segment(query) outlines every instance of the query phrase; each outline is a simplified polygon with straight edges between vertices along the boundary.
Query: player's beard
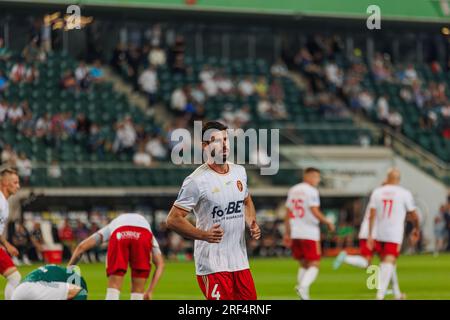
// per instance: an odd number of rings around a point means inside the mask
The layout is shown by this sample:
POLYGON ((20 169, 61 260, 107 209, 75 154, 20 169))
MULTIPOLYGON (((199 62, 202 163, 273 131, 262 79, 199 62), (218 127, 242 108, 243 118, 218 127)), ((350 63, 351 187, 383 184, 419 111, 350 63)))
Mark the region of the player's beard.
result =
MULTIPOLYGON (((225 164, 227 161, 228 156, 225 151, 223 154, 222 152, 222 160, 221 158, 222 162, 220 163, 215 162, 218 164, 225 164)), ((214 150, 211 150, 211 157, 216 160, 220 160, 218 159, 216 159, 216 150, 212 149, 214 150)), ((218 157, 220 156, 219 154, 218 157)))

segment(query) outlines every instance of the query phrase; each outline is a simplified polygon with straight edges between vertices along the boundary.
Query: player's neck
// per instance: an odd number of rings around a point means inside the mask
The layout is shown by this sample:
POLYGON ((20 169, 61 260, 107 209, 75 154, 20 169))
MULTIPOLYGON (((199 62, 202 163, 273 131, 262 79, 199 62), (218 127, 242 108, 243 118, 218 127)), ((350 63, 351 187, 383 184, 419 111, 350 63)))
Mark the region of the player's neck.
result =
POLYGON ((9 192, 6 191, 8 190, 0 188, 0 192, 4 195, 5 199, 8 199, 10 195, 9 192))
POLYGON ((208 163, 208 166, 214 171, 220 174, 225 174, 229 172, 229 167, 228 163, 220 164, 212 163, 208 163))

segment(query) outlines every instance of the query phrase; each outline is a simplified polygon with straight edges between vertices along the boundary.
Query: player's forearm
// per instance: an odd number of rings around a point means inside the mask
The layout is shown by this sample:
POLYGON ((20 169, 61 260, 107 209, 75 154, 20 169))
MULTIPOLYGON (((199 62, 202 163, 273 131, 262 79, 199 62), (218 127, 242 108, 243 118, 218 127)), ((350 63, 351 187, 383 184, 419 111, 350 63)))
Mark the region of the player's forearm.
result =
MULTIPOLYGON (((149 292, 153 292, 163 273, 164 269, 164 263, 161 261, 156 264, 155 265, 155 271, 152 278, 151 282, 148 289, 149 292)), ((162 258, 161 259, 162 261, 162 258)))
POLYGON ((80 243, 76 248, 69 262, 69 265, 76 265, 79 261, 84 253, 92 248, 96 245, 98 241, 92 236, 91 236, 80 243))
POLYGON ((4 235, 0 235, 0 244, 4 246, 7 246, 9 243, 4 235))
POLYGON ((250 225, 254 222, 252 221, 256 221, 256 210, 253 202, 250 196, 250 195, 244 200, 245 210, 245 218, 247 225, 251 226, 250 225))
POLYGON ((369 232, 368 236, 371 237, 373 228, 374 226, 375 218, 376 214, 375 209, 371 209, 369 217, 369 232))
POLYGON ((173 216, 169 215, 167 222, 167 227, 172 230, 184 237, 196 240, 204 240, 206 236, 206 232, 193 226, 186 218, 178 216, 173 216))
POLYGON ((289 213, 287 209, 284 222, 285 226, 285 234, 289 236, 290 236, 291 232, 289 215, 289 213))
POLYGON ((323 214, 320 210, 319 208, 315 207, 311 207, 311 211, 313 214, 319 221, 320 222, 324 224, 328 224, 329 222, 329 221, 323 214))

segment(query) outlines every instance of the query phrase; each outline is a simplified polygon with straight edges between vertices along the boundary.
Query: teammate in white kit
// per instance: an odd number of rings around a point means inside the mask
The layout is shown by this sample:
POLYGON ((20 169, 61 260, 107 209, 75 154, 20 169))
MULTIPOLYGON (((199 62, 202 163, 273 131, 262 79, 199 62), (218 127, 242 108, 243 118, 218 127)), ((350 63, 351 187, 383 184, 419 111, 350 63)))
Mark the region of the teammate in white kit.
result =
POLYGON ((4 293, 6 300, 10 300, 15 288, 20 284, 21 276, 10 256, 18 256, 19 252, 15 247, 8 242, 4 235, 5 227, 7 223, 9 215, 9 211, 8 198, 16 193, 20 188, 19 178, 16 170, 8 167, 2 167, 0 170, 0 273, 6 278, 7 282, 4 293))
MULTIPOLYGON (((414 225, 411 235, 414 239, 418 239, 420 234, 419 227, 419 221, 411 192, 400 186, 400 173, 398 169, 390 169, 388 173, 385 185, 374 190, 369 201, 370 207, 369 232, 367 243, 369 249, 377 248, 381 258, 380 271, 380 282, 376 297, 380 300, 384 298, 389 284, 392 278, 396 268, 396 260, 399 256, 401 245, 403 241, 405 220, 407 214, 411 215, 411 219, 414 225), (372 234, 376 223, 376 242, 372 234)), ((397 295, 396 298, 402 298, 397 295)))
POLYGON ((108 279, 108 284, 106 300, 119 300, 123 279, 129 264, 132 272, 131 277, 131 300, 151 299, 153 291, 161 276, 164 268, 164 261, 157 240, 153 235, 149 224, 143 216, 135 213, 127 213, 119 216, 110 222, 108 225, 101 229, 79 244, 75 250, 69 262, 69 266, 77 264, 83 253, 103 243, 108 243, 106 266, 108 279), (145 285, 150 273, 151 267, 151 259, 155 265, 156 269, 154 273, 149 287, 145 293, 145 285))
POLYGON ((194 251, 197 279, 204 296, 209 300, 253 300, 257 298, 256 292, 247 257, 245 234, 245 223, 249 227, 251 235, 254 239, 260 239, 260 229, 256 222, 256 212, 251 198, 248 192, 246 171, 244 167, 226 161, 229 153, 229 144, 226 126, 218 122, 207 122, 202 129, 203 142, 202 146, 207 155, 207 161, 184 180, 182 187, 174 204, 169 213, 167 220, 168 227, 185 237, 195 239, 194 251), (194 212, 196 219, 196 226, 192 225, 186 218, 190 212, 194 212))
POLYGON ((320 171, 315 168, 308 168, 304 170, 303 178, 303 182, 294 186, 289 190, 286 204, 287 212, 285 222, 285 229, 284 242, 286 246, 291 248, 293 257, 299 261, 300 265, 297 276, 297 285, 296 289, 299 296, 304 300, 309 300, 309 287, 315 280, 318 274, 321 251, 319 223, 324 223, 332 233, 335 229, 335 225, 323 215, 320 209, 320 198, 318 190, 316 188, 320 182, 320 171))
MULTIPOLYGON (((359 236, 358 234, 359 241, 360 255, 348 255, 345 250, 341 251, 333 263, 333 269, 336 270, 340 267, 342 263, 345 263, 352 266, 360 268, 365 269, 369 266, 374 255, 378 251, 376 244, 372 249, 368 249, 367 242, 369 231, 369 226, 370 210, 371 206, 369 202, 366 208, 363 220, 360 227, 359 236)), ((396 269, 395 268, 392 277, 392 285, 394 296, 398 299, 404 299, 405 295, 401 292, 399 287, 396 269)), ((372 237, 376 242, 376 220, 375 224, 372 230, 372 237)))

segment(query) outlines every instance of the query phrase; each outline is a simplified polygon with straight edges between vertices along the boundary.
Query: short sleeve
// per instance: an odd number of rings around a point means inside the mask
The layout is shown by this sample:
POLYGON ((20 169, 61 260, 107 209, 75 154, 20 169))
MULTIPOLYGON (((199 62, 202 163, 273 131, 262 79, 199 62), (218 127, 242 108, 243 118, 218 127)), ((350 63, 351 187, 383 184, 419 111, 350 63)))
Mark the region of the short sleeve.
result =
POLYGON ((368 207, 371 209, 376 209, 376 200, 375 202, 376 195, 374 190, 371 195, 369 200, 368 207))
POLYGON ((157 237, 153 237, 152 242, 152 254, 155 255, 161 254, 161 252, 159 244, 156 238, 157 237))
POLYGON ((285 204, 286 208, 291 209, 292 192, 292 190, 291 188, 288 192, 287 198, 285 204))
POLYGON ((191 177, 187 177, 184 181, 174 205, 175 206, 190 212, 197 204, 199 200, 200 196, 200 191, 195 182, 191 177))
POLYGON ((411 193, 412 192, 407 191, 405 197, 405 203, 407 212, 409 212, 415 210, 416 208, 413 197, 411 193))
POLYGON ((109 225, 106 226, 96 232, 98 234, 102 236, 102 242, 105 242, 109 241, 111 235, 111 231, 109 225))
POLYGON ((309 206, 312 207, 320 207, 320 198, 318 190, 314 189, 310 191, 309 198, 309 206))
POLYGON ((248 180, 246 171, 244 168, 244 178, 245 190, 245 194, 244 198, 247 198, 249 194, 248 187, 248 180))

